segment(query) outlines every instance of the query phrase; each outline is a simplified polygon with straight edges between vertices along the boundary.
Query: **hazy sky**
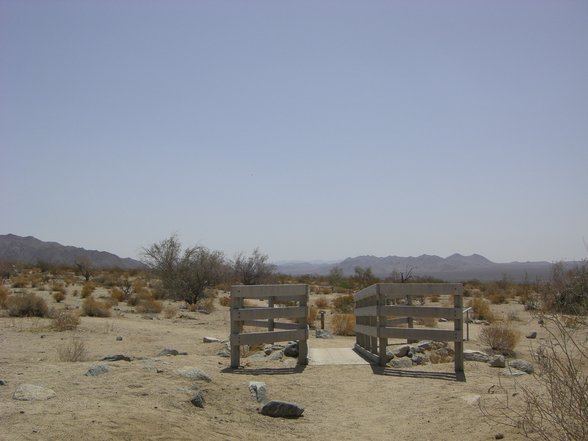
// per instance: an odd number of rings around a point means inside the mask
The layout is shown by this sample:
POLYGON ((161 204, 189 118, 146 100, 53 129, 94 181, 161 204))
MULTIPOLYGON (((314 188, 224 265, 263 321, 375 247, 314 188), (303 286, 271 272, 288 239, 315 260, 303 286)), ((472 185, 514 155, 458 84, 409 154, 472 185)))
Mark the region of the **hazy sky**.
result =
POLYGON ((296 1, 0 0, 0 234, 13 233, 137 258, 141 248, 177 232, 184 245, 201 245, 225 251, 229 256, 258 247, 273 260, 336 259, 359 255, 482 254, 494 261, 581 259, 587 257, 588 227, 588 4, 585 0, 423 1, 296 1))

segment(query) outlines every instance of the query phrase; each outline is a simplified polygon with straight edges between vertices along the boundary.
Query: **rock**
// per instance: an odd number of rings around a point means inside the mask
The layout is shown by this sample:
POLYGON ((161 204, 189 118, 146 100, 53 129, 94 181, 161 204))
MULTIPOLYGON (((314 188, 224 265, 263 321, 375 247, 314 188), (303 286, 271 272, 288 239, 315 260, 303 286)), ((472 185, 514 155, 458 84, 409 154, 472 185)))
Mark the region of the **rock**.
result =
POLYGON ((203 336, 203 343, 210 343, 221 342, 221 340, 217 338, 213 337, 209 337, 205 336, 204 338, 203 336))
POLYGON ((391 351, 395 358, 399 358, 407 356, 410 350, 410 346, 406 345, 404 345, 394 349, 391 351))
POLYGON ((174 349, 170 348, 165 348, 161 350, 157 356, 171 356, 184 355, 188 355, 187 352, 180 352, 174 349))
POLYGON ((439 318, 438 321, 441 322, 446 322, 449 320, 445 318, 439 318))
POLYGON ((123 339, 123 337, 121 336, 117 336, 116 339, 116 341, 122 341, 123 339))
POLYGON ((504 434, 500 433, 496 433, 494 438, 498 440, 502 439, 504 438, 504 434))
POLYGON ((513 377, 527 375, 525 372, 516 369, 511 367, 507 367, 502 372, 501 370, 500 375, 508 377, 513 377))
POLYGON ((509 362, 509 366, 513 367, 518 370, 522 371, 528 374, 532 374, 534 372, 534 368, 532 364, 529 362, 524 360, 518 359, 514 359, 510 361, 509 362))
POLYGON ((390 349, 386 349, 386 361, 387 363, 392 359, 394 358, 394 354, 393 353, 390 349))
POLYGON ((533 331, 526 335, 527 340, 528 339, 535 339, 537 336, 537 332, 535 331, 533 331))
POLYGON ((425 364, 426 360, 426 359, 423 355, 419 354, 414 354, 411 359, 413 364, 420 365, 425 364))
POLYGON ((231 356, 230 351, 226 349, 223 349, 217 353, 217 357, 218 356, 226 358, 229 358, 231 356))
POLYGON ((403 358, 395 358, 390 361, 390 366, 394 368, 410 368, 414 365, 411 359, 406 357, 401 357, 403 358))
POLYGON ((425 341, 421 341, 416 344, 417 349, 420 349, 416 352, 421 352, 426 350, 430 350, 433 349, 434 345, 434 342, 429 340, 423 340, 425 341))
POLYGON ((464 350, 463 352, 464 358, 464 360, 468 361, 487 362, 490 360, 490 356, 487 354, 483 352, 474 350, 464 350))
POLYGON ((55 397, 56 393, 51 389, 36 385, 30 384, 19 384, 13 394, 13 400, 27 401, 42 400, 47 400, 55 397))
POLYGON ((249 381, 249 389, 254 399, 255 398, 259 403, 266 401, 267 392, 267 388, 266 383, 262 382, 249 381))
POLYGON ((283 349, 278 351, 275 351, 270 354, 267 358, 272 361, 281 360, 283 359, 284 355, 283 349))
POLYGON ((290 357, 298 357, 299 353, 298 344, 298 342, 289 342, 284 349, 284 355, 290 357))
POLYGON ((190 402, 195 406, 200 408, 204 408, 205 401, 204 396, 202 391, 198 391, 191 399, 190 402))
POLYGON ((266 355, 263 353, 256 353, 251 355, 246 358, 249 361, 266 361, 267 359, 266 355))
POLYGON ((260 410, 261 414, 273 417, 292 418, 296 418, 301 416, 304 411, 304 407, 297 404, 277 400, 273 400, 266 403, 260 410))
POLYGON ((5 386, 9 383, 6 380, 0 379, 0 386, 5 386))
POLYGON ((316 329, 315 332, 315 337, 317 338, 328 339, 332 339, 334 338, 332 334, 329 331, 321 329, 316 329))
POLYGON ((205 372, 198 368, 190 367, 184 367, 176 370, 176 372, 180 375, 186 378, 197 381, 201 381, 212 382, 211 378, 205 372))
POLYGON ((488 360, 488 365, 492 367, 497 367, 502 368, 506 367, 506 361, 504 356, 502 355, 496 355, 492 357, 491 357, 489 361, 488 360))
POLYGON ((88 376, 98 376, 108 372, 110 370, 108 366, 101 364, 93 366, 83 375, 88 376))
POLYGON ((100 361, 126 361, 130 362, 131 361, 131 357, 123 354, 116 354, 114 355, 110 355, 105 357, 100 361))

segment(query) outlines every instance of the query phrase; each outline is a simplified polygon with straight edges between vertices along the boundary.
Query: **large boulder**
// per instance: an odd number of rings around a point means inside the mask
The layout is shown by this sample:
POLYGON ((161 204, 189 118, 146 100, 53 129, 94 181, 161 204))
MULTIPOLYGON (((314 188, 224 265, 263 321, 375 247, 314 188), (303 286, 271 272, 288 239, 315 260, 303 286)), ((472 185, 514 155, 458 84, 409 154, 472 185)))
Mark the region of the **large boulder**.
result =
POLYGON ((299 351, 298 342, 289 342, 284 349, 284 355, 288 357, 298 357, 299 355, 299 351))
POLYGON ((94 366, 93 366, 83 375, 87 376, 91 376, 93 377, 101 375, 107 373, 111 369, 107 366, 103 364, 99 364, 94 366))
POLYGON ((463 351, 464 359, 467 361, 471 361, 482 362, 486 363, 490 361, 490 356, 487 354, 483 352, 474 350, 465 350, 463 351))
POLYGON ((488 363, 489 366, 494 367, 504 368, 506 365, 506 361, 504 356, 502 355, 496 355, 492 357, 491 357, 488 363))
POLYGON ((524 372, 528 374, 532 374, 534 372, 534 368, 532 364, 529 362, 524 360, 518 359, 514 359, 510 361, 509 362, 509 366, 510 366, 516 369, 524 372))
POLYGON ((390 366, 394 368, 400 368, 398 369, 406 368, 410 368, 414 365, 411 359, 406 357, 401 357, 403 358, 395 358, 390 361, 390 366))

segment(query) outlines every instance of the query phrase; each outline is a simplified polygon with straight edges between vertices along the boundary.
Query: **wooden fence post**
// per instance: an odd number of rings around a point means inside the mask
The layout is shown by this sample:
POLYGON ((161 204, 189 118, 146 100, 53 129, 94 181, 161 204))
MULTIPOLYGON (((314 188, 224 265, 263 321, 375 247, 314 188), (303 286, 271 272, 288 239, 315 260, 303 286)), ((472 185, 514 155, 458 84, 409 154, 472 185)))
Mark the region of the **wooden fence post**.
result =
POLYGON ((455 315, 459 318, 454 319, 454 329, 458 335, 459 338, 455 340, 455 345, 454 349, 455 355, 455 372, 464 372, 463 339, 463 303, 462 288, 455 288, 454 295, 454 306, 460 313, 455 315))
POLYGON ((231 323, 230 327, 231 327, 230 343, 231 349, 231 368, 238 368, 240 364, 240 346, 238 341, 238 337, 242 329, 242 322, 237 320, 237 311, 242 307, 243 303, 243 299, 235 296, 231 295, 231 318, 230 316, 231 323))

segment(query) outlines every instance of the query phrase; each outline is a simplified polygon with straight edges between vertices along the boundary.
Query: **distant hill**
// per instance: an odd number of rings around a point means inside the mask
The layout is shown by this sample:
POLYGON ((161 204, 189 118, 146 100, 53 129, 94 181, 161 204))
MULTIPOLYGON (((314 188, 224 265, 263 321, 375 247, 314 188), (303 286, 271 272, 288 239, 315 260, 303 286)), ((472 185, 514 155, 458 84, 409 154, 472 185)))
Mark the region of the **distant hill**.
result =
POLYGON ((78 258, 87 258, 95 267, 103 268, 139 269, 146 267, 142 262, 129 258, 121 258, 109 252, 92 250, 70 246, 65 246, 55 242, 45 242, 31 236, 23 237, 11 234, 0 235, 0 261, 8 261, 29 264, 35 264, 39 262, 46 262, 51 264, 68 265, 73 265, 78 258))
MULTIPOLYGON (((347 258, 337 264, 315 264, 302 262, 290 263, 284 263, 277 266, 278 272, 294 275, 310 274, 327 275, 332 268, 337 267, 341 268, 344 275, 354 275, 354 269, 359 266, 365 268, 370 267, 375 275, 382 278, 389 277, 393 273, 406 273, 412 269, 412 275, 422 277, 426 276, 438 278, 447 281, 462 281, 476 279, 483 281, 501 280, 504 276, 513 281, 523 281, 526 277, 529 281, 542 280, 547 280, 551 273, 552 263, 544 261, 534 262, 523 262, 495 263, 478 254, 466 256, 457 253, 444 258, 438 256, 425 254, 417 257, 409 257, 389 256, 385 257, 369 256, 360 256, 347 258)), ((580 262, 565 262, 566 267, 576 266, 580 262)))

